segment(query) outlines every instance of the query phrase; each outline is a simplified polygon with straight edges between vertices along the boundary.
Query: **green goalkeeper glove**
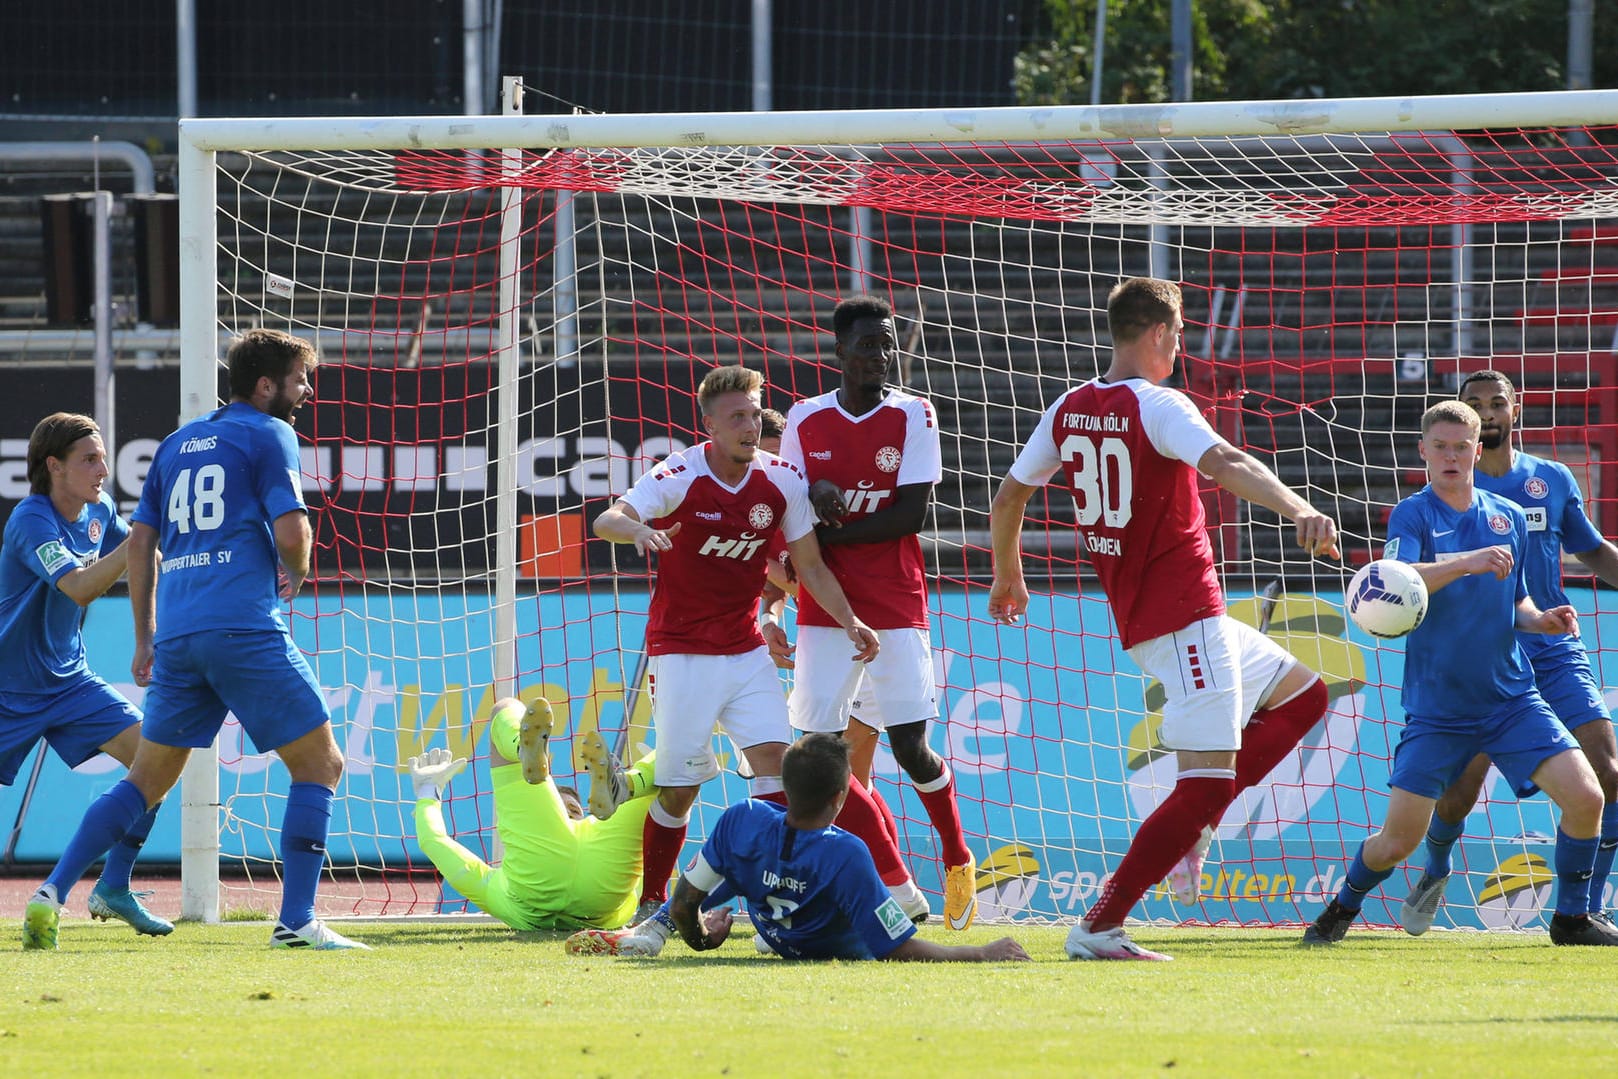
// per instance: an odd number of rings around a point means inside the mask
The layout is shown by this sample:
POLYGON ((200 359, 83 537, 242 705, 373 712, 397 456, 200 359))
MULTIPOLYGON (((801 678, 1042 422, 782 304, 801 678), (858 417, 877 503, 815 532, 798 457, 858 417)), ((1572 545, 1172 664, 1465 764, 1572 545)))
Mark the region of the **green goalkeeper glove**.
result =
POLYGON ((454 776, 460 773, 468 762, 466 758, 454 758, 452 753, 447 749, 435 747, 426 751, 421 755, 408 758, 407 765, 418 801, 423 798, 440 799, 442 790, 454 776))

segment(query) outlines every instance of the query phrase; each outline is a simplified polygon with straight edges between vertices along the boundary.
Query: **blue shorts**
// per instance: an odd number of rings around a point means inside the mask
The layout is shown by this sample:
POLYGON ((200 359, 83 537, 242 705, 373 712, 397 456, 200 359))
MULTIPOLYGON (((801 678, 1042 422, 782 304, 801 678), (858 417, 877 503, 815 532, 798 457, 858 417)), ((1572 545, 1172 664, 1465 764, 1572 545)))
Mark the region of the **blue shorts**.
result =
POLYGON ((1396 749, 1388 786, 1436 800, 1479 752, 1487 755, 1521 798, 1538 791, 1530 778, 1543 762, 1579 745, 1536 690, 1531 690, 1518 699, 1511 701, 1467 727, 1460 727, 1455 720, 1429 721, 1410 715, 1396 749))
POLYGON ((1552 710, 1572 732, 1587 723, 1597 721, 1611 722, 1611 716, 1593 674, 1587 651, 1576 639, 1570 638, 1566 647, 1554 646, 1531 656, 1537 688, 1552 710))
POLYGON ((203 748, 214 742, 228 712, 233 713, 260 753, 278 749, 330 721, 326 701, 306 660, 286 633, 268 630, 201 632, 167 639, 157 645, 151 685, 143 702, 146 716, 142 735, 151 742, 172 747, 203 748))
POLYGON ((20 766, 42 736, 68 767, 76 767, 95 756, 106 743, 125 730, 141 722, 141 712, 100 677, 86 673, 54 692, 41 694, 0 692, 0 787, 13 784, 20 766))

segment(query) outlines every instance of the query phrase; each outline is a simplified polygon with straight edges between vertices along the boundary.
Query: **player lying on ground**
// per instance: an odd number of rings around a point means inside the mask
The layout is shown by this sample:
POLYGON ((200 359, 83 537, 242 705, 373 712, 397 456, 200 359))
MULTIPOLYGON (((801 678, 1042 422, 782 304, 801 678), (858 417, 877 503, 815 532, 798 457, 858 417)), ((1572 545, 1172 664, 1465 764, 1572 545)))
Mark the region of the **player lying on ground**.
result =
POLYGON ((745 899, 761 948, 789 959, 871 959, 969 961, 1027 960, 1028 956, 1009 936, 981 946, 946 946, 919 939, 911 919, 884 887, 865 843, 833 825, 850 787, 848 744, 831 732, 805 734, 786 751, 781 768, 787 807, 751 798, 727 808, 692 865, 680 876, 666 914, 630 930, 584 930, 570 938, 566 948, 575 954, 657 955, 674 930, 696 951, 712 950, 725 943, 733 926, 729 908, 701 909, 709 894, 724 886, 745 899))
MULTIPOLYGON (((1581 493, 1570 471, 1563 464, 1513 449, 1512 435, 1521 413, 1516 391, 1508 376, 1495 370, 1472 372, 1461 383, 1457 397, 1479 414, 1481 453, 1472 477, 1476 486, 1519 504, 1528 520, 1528 546, 1522 563, 1528 595, 1541 610, 1569 604, 1562 583, 1562 551, 1573 554, 1604 583, 1618 587, 1618 548, 1601 536, 1585 513, 1581 493)), ((1611 922, 1602 909, 1604 893, 1618 847, 1618 755, 1612 721, 1581 636, 1519 633, 1516 639, 1528 657, 1540 695, 1578 741, 1601 786, 1604 798, 1597 856, 1590 884, 1589 909, 1590 916, 1611 922)), ((1431 927, 1450 877, 1450 856, 1481 791, 1490 766, 1487 756, 1478 755, 1438 799, 1426 837, 1426 870, 1401 907, 1400 924, 1414 936, 1431 927)))
MULTIPOLYGON (((128 528, 103 485, 110 473, 98 424, 82 414, 56 413, 41 419, 31 434, 26 455, 30 494, 17 504, 6 523, 0 555, 0 788, 11 785, 28 754, 42 738, 69 767, 77 767, 103 750, 127 768, 133 760, 140 733, 140 711, 88 667, 81 631, 85 608, 115 583, 126 569, 128 528)), ((154 823, 160 804, 152 806, 112 845, 87 904, 92 918, 123 920, 141 934, 166 935, 173 924, 150 913, 129 887, 133 864, 154 823)), ((24 948, 55 948, 56 922, 24 923, 24 948)), ((48 900, 64 901, 76 878, 46 892, 48 900)))
POLYGON ((1343 938, 1369 893, 1417 848, 1428 828, 1435 801, 1479 753, 1491 758, 1520 796, 1542 788, 1562 811, 1554 855, 1557 889, 1549 936, 1558 945, 1618 945, 1618 929, 1589 915, 1589 890, 1603 805, 1602 792, 1584 754, 1539 693, 1518 633, 1577 634, 1576 611, 1565 604, 1541 612, 1527 592, 1522 565, 1528 549, 1528 519, 1515 503, 1474 486, 1473 471, 1481 451, 1479 414, 1459 401, 1446 401, 1429 408, 1422 418, 1421 455, 1426 464, 1429 485, 1398 504, 1390 517, 1384 557, 1409 563, 1421 574, 1431 596, 1428 614, 1408 636, 1401 703, 1406 716, 1388 782, 1391 791, 1382 828, 1363 843, 1348 868, 1342 890, 1304 933, 1305 944, 1334 944, 1343 938))
POLYGON ((467 762, 438 747, 407 761, 416 794, 415 819, 417 841, 449 886, 487 913, 517 930, 625 926, 633 918, 641 885, 642 829, 652 793, 650 756, 625 772, 594 730, 584 736, 581 748, 590 765, 592 803, 610 802, 610 821, 585 816, 575 791, 555 785, 549 770, 549 742, 554 721, 550 703, 542 698, 529 707, 512 697, 495 704, 490 722, 491 776, 496 828, 504 852, 500 866, 491 867, 448 835, 441 808, 442 791, 467 762))
POLYGON ((1176 751, 1179 770, 1173 793, 1144 821, 1095 905, 1069 935, 1066 952, 1075 959, 1167 959, 1130 942, 1122 923, 1147 889, 1168 875, 1181 902, 1195 901, 1211 831, 1239 792, 1262 781, 1325 714, 1328 697, 1324 681, 1263 634, 1228 617, 1206 528, 1197 474, 1294 522, 1297 544, 1312 555, 1337 557, 1335 525, 1258 461, 1217 435, 1183 393, 1159 385, 1173 374, 1184 324, 1179 287, 1154 278, 1131 278, 1113 289, 1107 302, 1113 357, 1106 375, 1070 390, 1048 408, 994 498, 990 512, 995 576, 989 602, 990 617, 1011 626, 1026 614, 1029 598, 1022 567, 1020 537, 1027 504, 1035 491, 1063 471, 1076 500, 1079 547, 1095 567, 1119 629, 1122 647, 1166 692, 1161 733, 1163 745, 1176 751))

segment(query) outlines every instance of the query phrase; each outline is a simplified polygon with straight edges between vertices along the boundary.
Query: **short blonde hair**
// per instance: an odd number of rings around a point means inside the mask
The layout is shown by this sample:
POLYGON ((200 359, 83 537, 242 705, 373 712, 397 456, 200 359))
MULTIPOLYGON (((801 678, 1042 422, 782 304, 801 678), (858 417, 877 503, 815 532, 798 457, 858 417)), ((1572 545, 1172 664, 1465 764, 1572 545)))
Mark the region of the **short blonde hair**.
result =
POLYGON ((1460 401, 1446 400, 1433 405, 1424 412, 1421 419, 1421 433, 1424 438, 1434 425, 1440 423, 1452 423, 1466 426, 1472 438, 1479 438, 1481 430, 1481 421, 1477 412, 1460 401))
POLYGON ((713 401, 721 395, 737 392, 753 395, 760 395, 764 380, 763 375, 739 365, 729 365, 713 369, 704 377, 697 391, 698 402, 704 416, 709 414, 713 401))

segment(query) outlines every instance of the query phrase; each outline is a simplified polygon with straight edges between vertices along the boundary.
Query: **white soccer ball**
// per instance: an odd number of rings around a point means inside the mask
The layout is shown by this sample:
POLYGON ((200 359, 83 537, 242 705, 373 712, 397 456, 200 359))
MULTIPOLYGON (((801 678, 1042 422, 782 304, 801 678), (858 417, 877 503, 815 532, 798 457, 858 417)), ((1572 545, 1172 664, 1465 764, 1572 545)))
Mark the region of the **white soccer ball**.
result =
POLYGON ((1355 574, 1346 592, 1347 612, 1357 626, 1374 637, 1397 638, 1406 635, 1422 622, 1428 607, 1428 592, 1422 577, 1409 564, 1393 559, 1383 559, 1369 562, 1355 574))

